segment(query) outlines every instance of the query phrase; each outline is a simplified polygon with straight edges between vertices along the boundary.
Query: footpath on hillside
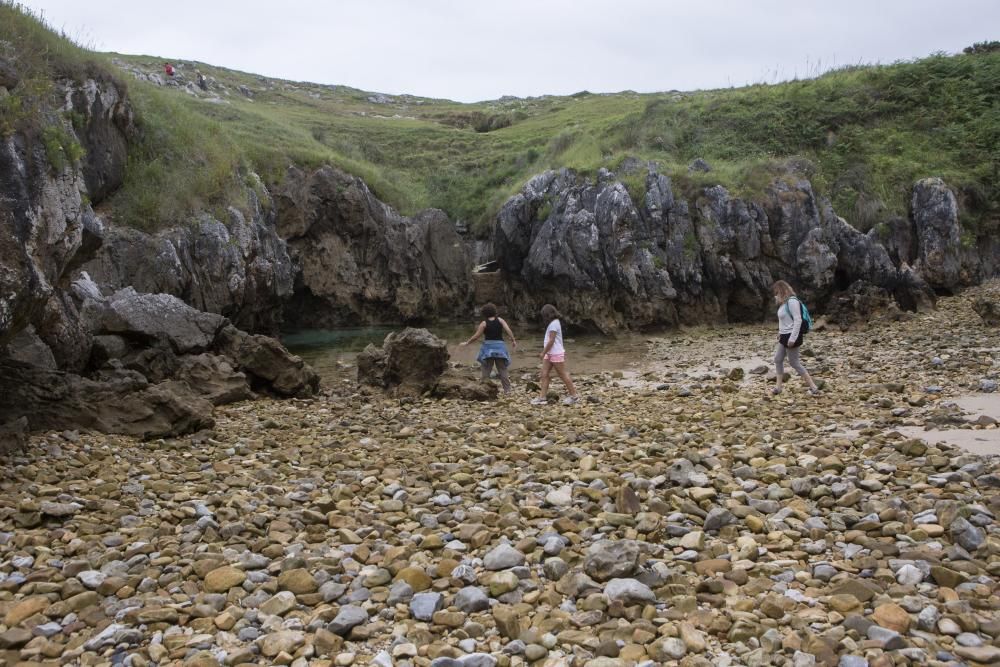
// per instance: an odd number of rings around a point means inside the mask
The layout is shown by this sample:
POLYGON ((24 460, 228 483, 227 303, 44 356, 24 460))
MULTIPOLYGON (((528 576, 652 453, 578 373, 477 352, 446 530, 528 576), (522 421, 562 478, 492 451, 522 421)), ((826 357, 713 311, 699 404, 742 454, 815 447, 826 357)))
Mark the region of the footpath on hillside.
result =
POLYGON ((178 440, 142 442, 123 437, 70 432, 36 435, 26 452, 5 457, 0 498, 0 656, 7 664, 338 665, 792 665, 988 664, 1000 661, 1000 527, 1000 457, 972 454, 923 429, 997 442, 995 417, 962 410, 968 397, 995 408, 1000 361, 1000 329, 985 327, 970 307, 974 292, 940 300, 938 310, 849 332, 816 331, 807 339, 804 363, 825 388, 822 397, 810 397, 794 376, 777 397, 758 367, 771 356, 775 332, 762 326, 701 329, 652 340, 641 369, 578 377, 580 405, 531 407, 522 383, 514 397, 494 403, 385 399, 345 390, 308 400, 246 402, 218 409, 216 429, 178 440))

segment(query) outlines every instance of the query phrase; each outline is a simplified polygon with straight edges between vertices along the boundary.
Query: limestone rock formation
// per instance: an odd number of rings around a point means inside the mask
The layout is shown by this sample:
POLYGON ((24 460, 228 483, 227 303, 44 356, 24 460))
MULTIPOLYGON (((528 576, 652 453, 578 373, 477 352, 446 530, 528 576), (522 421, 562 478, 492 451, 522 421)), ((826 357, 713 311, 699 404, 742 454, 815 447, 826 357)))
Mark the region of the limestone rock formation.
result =
POLYGON ((469 310, 471 259, 460 237, 442 210, 429 209, 407 219, 377 199, 362 180, 328 166, 309 173, 292 168, 276 197, 279 235, 287 241, 294 261, 301 267, 294 297, 285 312, 290 322, 300 326, 332 326, 357 323, 430 321, 469 310))
POLYGON ((15 133, 0 141, 0 365, 0 426, 6 441, 18 440, 23 430, 84 427, 148 437, 173 435, 210 426, 212 406, 247 398, 259 390, 281 396, 311 396, 319 387, 317 374, 273 339, 243 333, 221 315, 199 311, 173 295, 161 293, 161 285, 204 309, 228 312, 256 328, 275 330, 280 320, 280 301, 291 294, 292 268, 286 249, 256 199, 251 201, 254 217, 249 223, 237 209, 230 209, 229 226, 208 219, 195 229, 158 238, 126 230, 109 231, 91 209, 121 185, 132 124, 131 107, 111 79, 62 84, 67 107, 75 116, 72 126, 60 113, 40 121, 57 124, 84 147, 84 158, 76 164, 54 165, 44 146, 29 133, 15 133), (92 268, 104 284, 94 282, 83 266, 92 268))
MULTIPOLYGON (((276 334, 282 326, 284 303, 291 297, 296 270, 283 240, 278 237, 270 202, 262 202, 253 188, 246 189, 248 215, 233 205, 228 208, 225 223, 203 213, 194 224, 168 229, 151 235, 131 228, 111 228, 106 231, 103 246, 83 268, 104 291, 115 291, 132 285, 139 293, 162 293, 176 296, 197 309, 226 316, 238 327, 252 332, 276 334)), ((266 197, 266 190, 262 187, 258 190, 266 197)))
POLYGON ((199 430, 213 425, 212 404, 185 382, 173 381, 152 384, 136 372, 123 372, 93 380, 71 373, 43 369, 12 361, 0 361, 0 395, 16 396, 16 401, 0 401, 0 423, 24 423, 29 430, 87 428, 105 432, 123 433, 143 438, 168 437, 199 430))
POLYGON ((980 280, 996 271, 985 239, 980 252, 964 257, 959 250, 954 196, 936 178, 915 185, 913 225, 898 224, 888 251, 876 234, 862 234, 837 215, 828 202, 816 195, 810 182, 791 164, 771 182, 759 200, 736 199, 723 186, 706 187, 688 199, 676 196, 669 178, 649 168, 643 202, 634 202, 627 188, 609 171, 601 169, 595 181, 582 178, 567 170, 546 172, 534 178, 499 211, 492 244, 506 281, 506 307, 521 319, 533 319, 542 303, 554 302, 573 324, 606 332, 627 328, 712 321, 756 321, 774 315, 769 286, 778 278, 790 281, 814 309, 821 311, 860 280, 859 290, 881 289, 903 309, 915 310, 933 306, 935 287, 948 288, 980 280))
POLYGON ((954 195, 939 178, 928 178, 918 182, 913 190, 912 203, 913 218, 916 234, 916 267, 932 287, 950 289, 955 287, 961 282, 960 231, 958 221, 958 205, 954 195))

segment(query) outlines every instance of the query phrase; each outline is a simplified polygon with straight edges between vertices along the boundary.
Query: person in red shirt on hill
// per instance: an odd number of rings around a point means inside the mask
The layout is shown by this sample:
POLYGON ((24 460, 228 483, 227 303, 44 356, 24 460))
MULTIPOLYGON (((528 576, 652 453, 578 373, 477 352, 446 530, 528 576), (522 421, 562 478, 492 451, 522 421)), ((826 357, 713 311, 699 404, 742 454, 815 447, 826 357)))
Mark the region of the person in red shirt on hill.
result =
POLYGON ((165 63, 164 66, 164 70, 167 76, 172 77, 174 76, 175 71, 173 66, 169 63, 165 63))

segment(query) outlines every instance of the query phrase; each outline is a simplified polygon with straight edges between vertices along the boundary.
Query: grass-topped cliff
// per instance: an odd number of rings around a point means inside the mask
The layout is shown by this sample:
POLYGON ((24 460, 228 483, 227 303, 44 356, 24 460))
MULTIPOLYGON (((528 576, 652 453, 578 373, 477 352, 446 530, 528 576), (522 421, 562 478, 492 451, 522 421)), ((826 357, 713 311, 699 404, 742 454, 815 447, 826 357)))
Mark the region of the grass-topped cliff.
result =
MULTIPOLYGON (((141 133, 132 150, 126 185, 111 201, 117 221, 150 229, 182 220, 198 208, 221 205, 238 184, 234 175, 253 169, 270 182, 279 181, 290 162, 307 167, 329 162, 364 178, 378 196, 407 214, 433 205, 483 231, 502 203, 530 176, 548 168, 569 167, 588 173, 602 167, 617 169, 627 157, 656 161, 682 190, 718 182, 751 197, 767 182, 777 159, 800 156, 818 190, 833 200, 838 212, 864 230, 893 214, 905 215, 913 180, 937 174, 958 190, 969 224, 1000 217, 1000 52, 980 48, 977 53, 952 56, 935 55, 915 62, 841 69, 811 80, 689 93, 636 94, 631 92, 499 100, 470 104, 408 96, 388 96, 340 86, 282 81, 199 63, 173 61, 179 76, 163 87, 122 73, 161 76, 164 57, 88 53, 49 31, 21 8, 0 3, 0 44, 17 62, 23 52, 57 54, 61 69, 96 61, 128 82, 141 133), (713 166, 710 173, 690 173, 686 165, 699 156, 713 166), (196 87, 195 69, 209 77, 207 91, 196 87)), ((623 176, 635 194, 642 194, 642 177, 623 176)), ((2 108, 9 109, 20 93, 16 89, 2 108)))

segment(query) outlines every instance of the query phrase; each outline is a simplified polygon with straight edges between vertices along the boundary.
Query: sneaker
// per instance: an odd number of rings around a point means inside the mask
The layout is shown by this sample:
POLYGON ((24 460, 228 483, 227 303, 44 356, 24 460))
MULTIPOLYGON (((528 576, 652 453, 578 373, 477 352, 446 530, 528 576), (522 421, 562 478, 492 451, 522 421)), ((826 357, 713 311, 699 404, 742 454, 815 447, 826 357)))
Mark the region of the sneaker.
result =
POLYGON ((537 397, 530 400, 530 404, 538 406, 541 405, 547 405, 548 402, 546 398, 537 397))
POLYGON ((782 392, 782 388, 778 387, 775 387, 771 389, 771 393, 774 395, 778 395, 782 392))
POLYGON ((813 388, 815 389, 810 389, 808 390, 810 395, 815 396, 820 396, 822 395, 822 391, 818 388, 813 388))
POLYGON ((564 405, 571 405, 575 404, 579 402, 579 396, 566 396, 560 401, 564 405))

